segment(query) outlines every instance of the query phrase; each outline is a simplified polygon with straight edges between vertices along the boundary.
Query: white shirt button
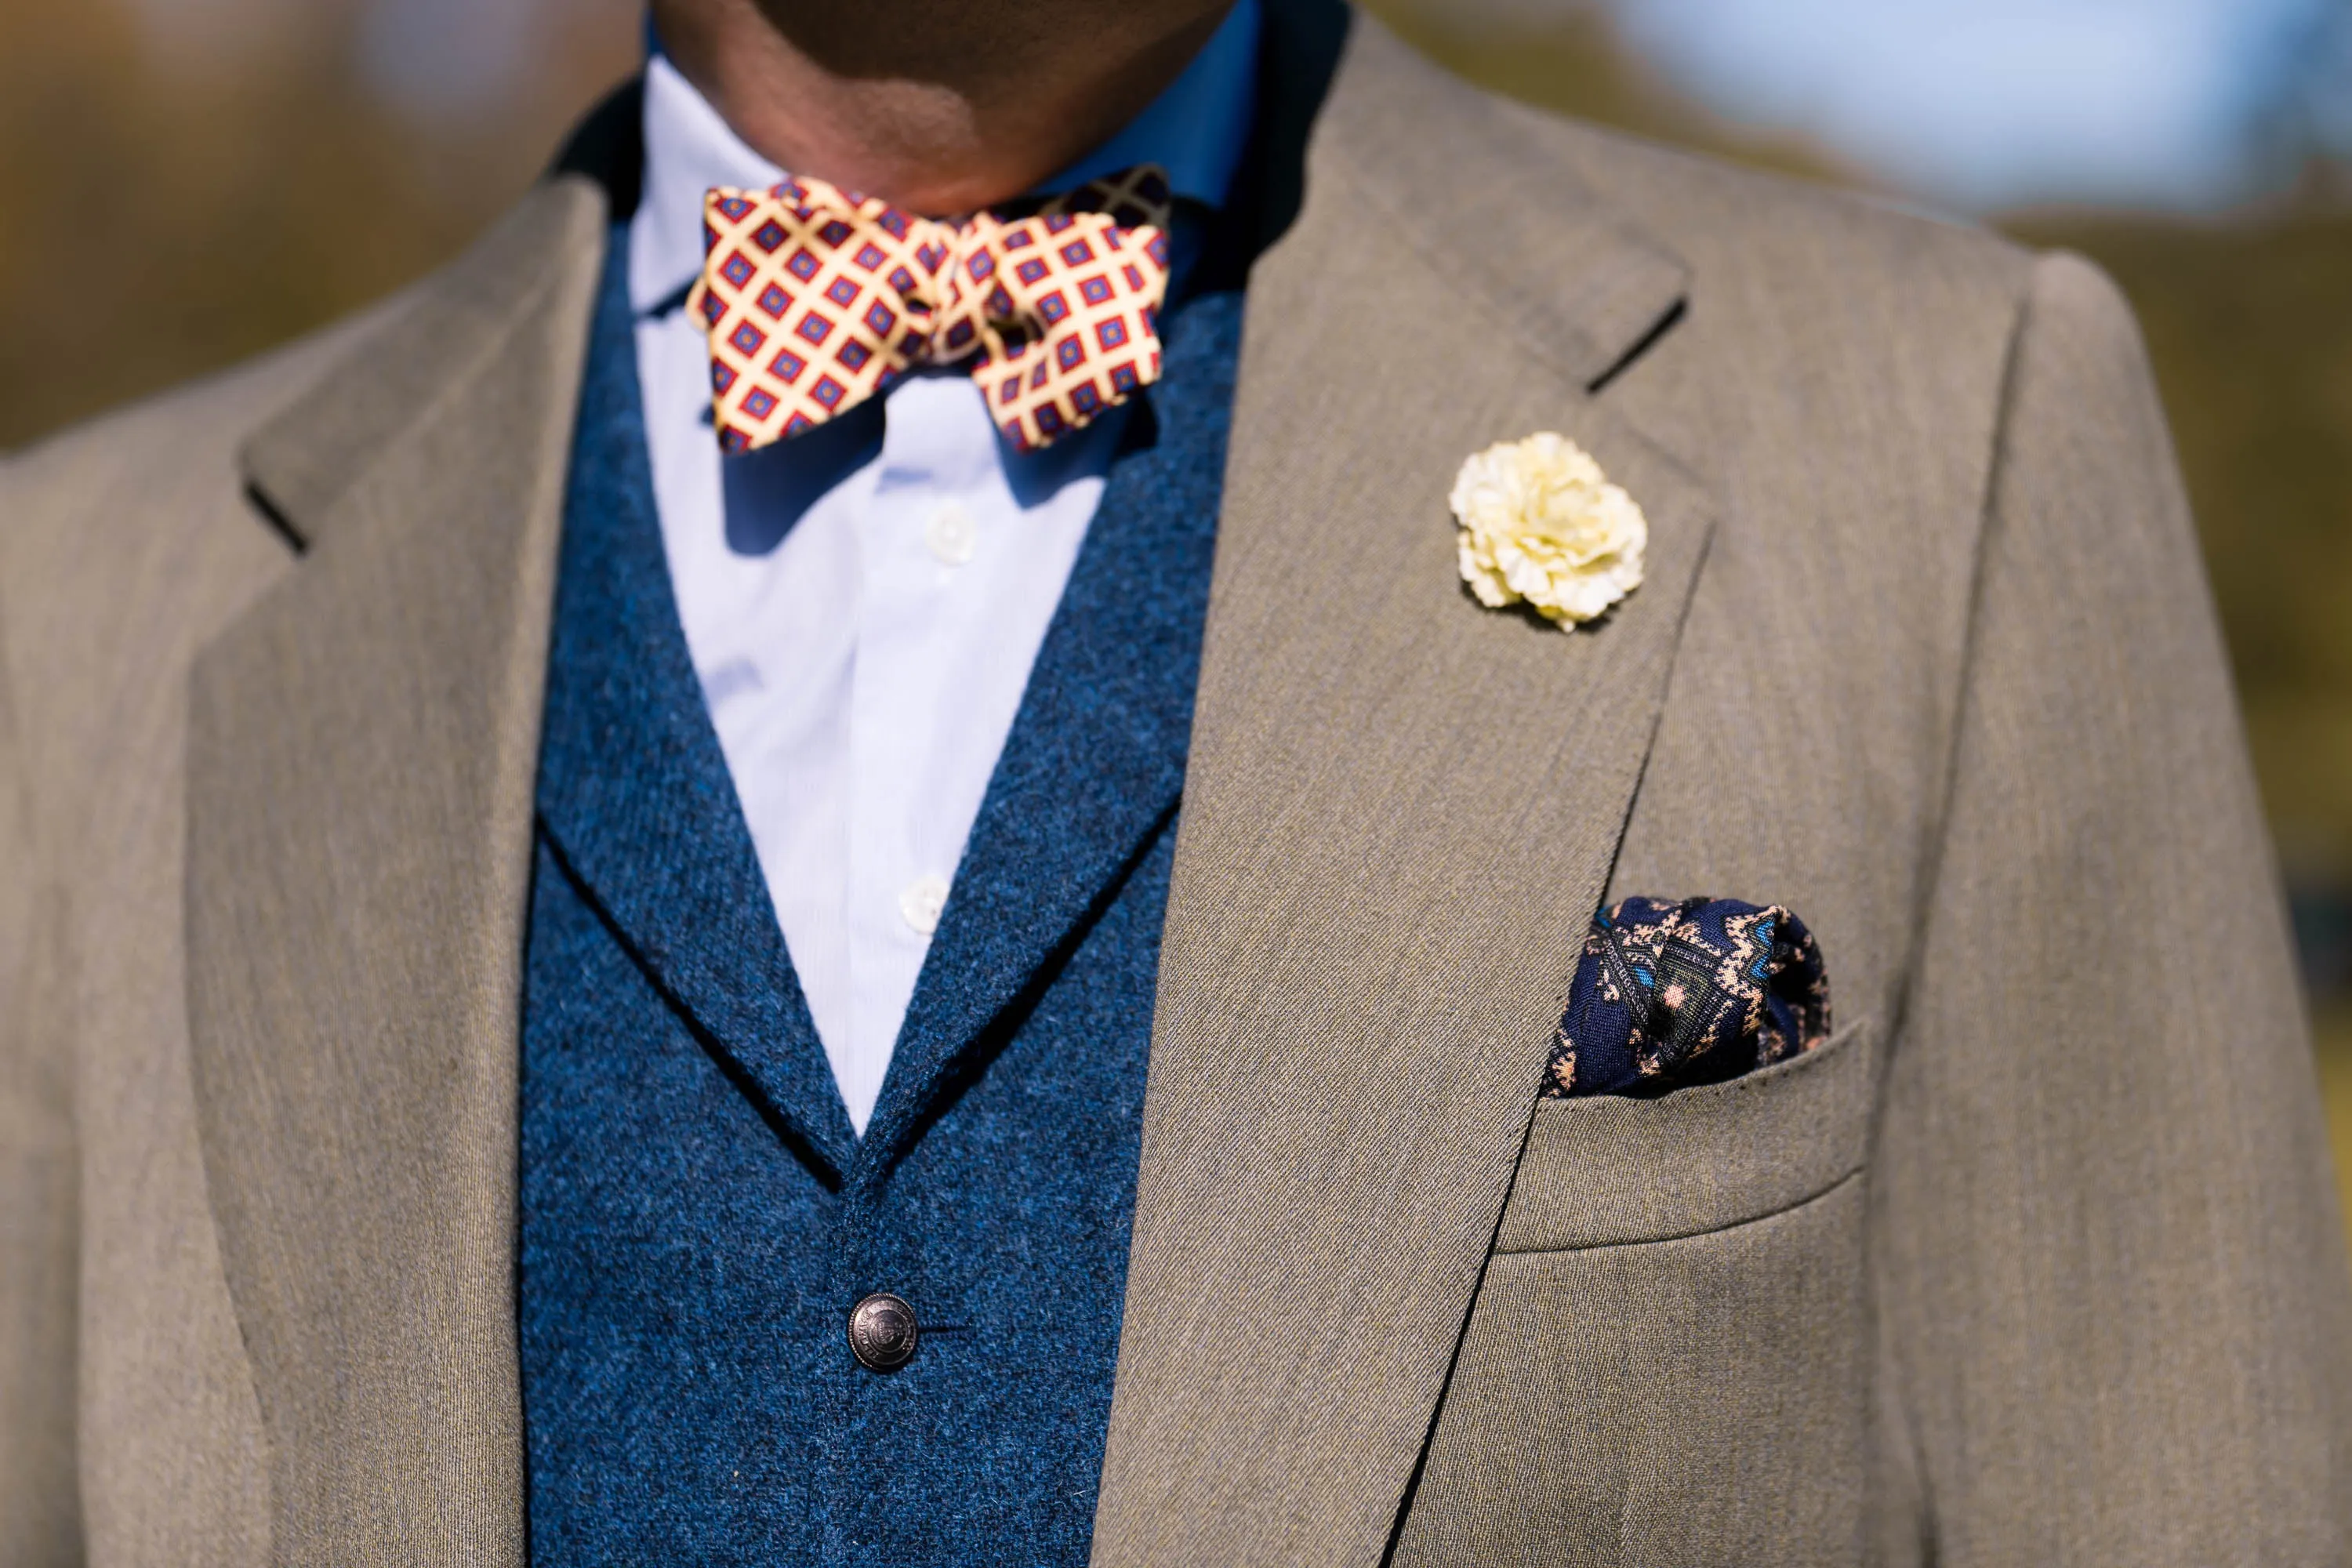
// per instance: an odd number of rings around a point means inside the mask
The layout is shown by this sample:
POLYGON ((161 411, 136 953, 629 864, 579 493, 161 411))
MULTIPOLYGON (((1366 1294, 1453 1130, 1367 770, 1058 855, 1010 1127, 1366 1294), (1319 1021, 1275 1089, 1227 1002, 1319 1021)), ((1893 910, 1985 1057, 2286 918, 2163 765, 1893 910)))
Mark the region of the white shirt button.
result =
POLYGON ((960 503, 950 501, 940 506, 932 513, 924 529, 925 542, 934 556, 942 563, 950 566, 959 566, 970 562, 976 547, 977 530, 970 512, 960 503))
POLYGON ((899 910, 907 924, 918 933, 927 936, 936 932, 950 889, 947 879, 935 875, 926 875, 908 885, 898 896, 899 910))

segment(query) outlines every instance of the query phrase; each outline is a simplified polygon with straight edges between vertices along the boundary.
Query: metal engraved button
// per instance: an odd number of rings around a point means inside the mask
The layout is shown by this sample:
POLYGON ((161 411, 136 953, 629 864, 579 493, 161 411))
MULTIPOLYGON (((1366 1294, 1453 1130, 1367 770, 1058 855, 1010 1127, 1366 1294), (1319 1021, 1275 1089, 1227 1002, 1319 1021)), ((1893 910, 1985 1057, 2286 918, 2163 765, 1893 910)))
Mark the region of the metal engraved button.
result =
POLYGON ((916 1352, 919 1328, 913 1310, 904 1299, 886 1291, 867 1295, 856 1305, 848 1319, 848 1334, 851 1347, 859 1363, 875 1372, 890 1372, 907 1363, 916 1352))

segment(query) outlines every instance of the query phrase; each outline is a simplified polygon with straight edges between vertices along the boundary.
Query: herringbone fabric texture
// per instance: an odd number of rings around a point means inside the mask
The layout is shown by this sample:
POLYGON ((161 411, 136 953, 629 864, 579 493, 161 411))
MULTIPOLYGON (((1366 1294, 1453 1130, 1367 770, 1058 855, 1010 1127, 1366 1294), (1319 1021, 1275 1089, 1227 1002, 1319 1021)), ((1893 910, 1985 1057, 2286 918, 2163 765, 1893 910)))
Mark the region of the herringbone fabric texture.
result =
POLYGON ((967 363, 1001 430, 1023 450, 1045 446, 1158 378, 1161 359, 1156 321, 1168 279, 1171 189, 1163 171, 1147 165, 1083 185, 1024 217, 983 211, 958 224, 922 217, 814 179, 790 179, 765 192, 713 188, 705 204, 706 267, 688 302, 705 322, 711 349, 714 424, 726 450, 748 451, 803 432, 855 406, 919 364, 967 363))

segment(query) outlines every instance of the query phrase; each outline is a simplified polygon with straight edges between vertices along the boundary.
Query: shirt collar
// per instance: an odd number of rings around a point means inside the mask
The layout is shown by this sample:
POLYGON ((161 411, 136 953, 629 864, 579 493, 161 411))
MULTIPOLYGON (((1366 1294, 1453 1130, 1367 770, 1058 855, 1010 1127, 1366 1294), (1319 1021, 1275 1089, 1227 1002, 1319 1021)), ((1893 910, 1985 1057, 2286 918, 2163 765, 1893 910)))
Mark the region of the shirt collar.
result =
MULTIPOLYGON (((629 235, 629 290, 633 310, 645 314, 680 298, 703 267, 702 218, 705 193, 714 185, 762 189, 784 179, 784 172, 746 145, 663 54, 656 51, 646 68, 643 121, 645 184, 629 235)), ((1139 163, 1156 163, 1168 170, 1174 195, 1214 207, 1224 205, 1246 148, 1255 105, 1260 0, 1240 0, 1181 75, 1127 126, 1038 190, 1051 193, 1139 163)))

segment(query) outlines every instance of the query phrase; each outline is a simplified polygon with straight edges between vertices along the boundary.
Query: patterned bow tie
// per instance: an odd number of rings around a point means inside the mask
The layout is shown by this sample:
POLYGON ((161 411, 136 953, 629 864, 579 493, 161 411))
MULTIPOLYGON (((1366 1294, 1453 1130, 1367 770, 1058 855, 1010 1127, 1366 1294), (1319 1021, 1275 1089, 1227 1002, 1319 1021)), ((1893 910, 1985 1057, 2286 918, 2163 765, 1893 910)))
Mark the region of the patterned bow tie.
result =
POLYGON ((1163 171, 1149 165, 1082 186, 1027 216, 1007 218, 984 211, 959 224, 924 218, 813 179, 790 179, 765 193, 714 188, 705 199, 706 266, 688 301, 707 324, 712 362, 714 422, 725 450, 748 451, 803 432, 850 409, 919 364, 968 363, 1003 433, 1024 451, 1046 445, 1159 378, 1161 351, 1155 324, 1167 283, 1171 190, 1163 171))

